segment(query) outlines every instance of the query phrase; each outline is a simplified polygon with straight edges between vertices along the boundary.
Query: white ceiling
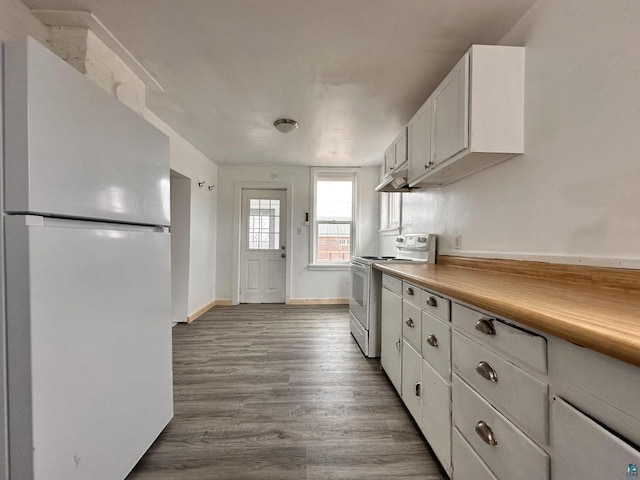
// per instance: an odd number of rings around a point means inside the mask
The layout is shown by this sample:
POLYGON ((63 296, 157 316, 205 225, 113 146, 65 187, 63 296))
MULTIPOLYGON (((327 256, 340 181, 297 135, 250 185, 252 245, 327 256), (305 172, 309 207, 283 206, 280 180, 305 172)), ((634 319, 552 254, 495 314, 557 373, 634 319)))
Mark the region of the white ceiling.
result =
POLYGON ((496 43, 536 0, 119 0, 22 0, 32 9, 90 10, 154 74, 165 92, 148 91, 147 106, 217 164, 342 165, 379 165, 383 151, 471 43, 496 43), (287 136, 277 132, 271 123, 282 116, 299 121, 300 128, 287 136))

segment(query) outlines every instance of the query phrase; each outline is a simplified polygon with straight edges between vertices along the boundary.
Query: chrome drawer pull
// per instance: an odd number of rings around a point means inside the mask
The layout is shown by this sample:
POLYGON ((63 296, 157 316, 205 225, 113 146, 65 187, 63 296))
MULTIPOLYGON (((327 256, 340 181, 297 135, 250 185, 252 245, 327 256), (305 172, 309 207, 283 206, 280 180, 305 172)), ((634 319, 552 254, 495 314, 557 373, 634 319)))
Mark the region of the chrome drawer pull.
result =
POLYGON ((476 372, 483 377, 488 380, 492 382, 498 382, 497 373, 489 363, 485 361, 480 361, 476 368, 476 372))
POLYGON ((407 287, 406 292, 409 295, 413 296, 414 294, 414 289, 411 287, 407 287))
POLYGON ((420 382, 419 382, 415 384, 415 395, 418 397, 422 396, 421 395, 421 386, 420 382))
POLYGON ((426 304, 429 306, 433 307, 437 307, 437 301, 435 297, 431 296, 427 299, 426 304))
POLYGON ((414 321, 410 318, 408 318, 405 323, 406 323, 406 325, 413 328, 415 324, 414 325, 414 321))
POLYGON ((487 335, 496 335, 495 329, 493 325, 493 319, 487 318, 482 318, 475 324, 475 329, 487 335))
POLYGON ((426 338, 427 343, 431 346, 437 348, 438 346, 438 341, 436 336, 432 334, 426 338))
POLYGON ((498 444, 493 433, 492 429, 483 421, 479 421, 476 426, 475 430, 479 437, 487 444, 491 446, 497 446, 498 444))

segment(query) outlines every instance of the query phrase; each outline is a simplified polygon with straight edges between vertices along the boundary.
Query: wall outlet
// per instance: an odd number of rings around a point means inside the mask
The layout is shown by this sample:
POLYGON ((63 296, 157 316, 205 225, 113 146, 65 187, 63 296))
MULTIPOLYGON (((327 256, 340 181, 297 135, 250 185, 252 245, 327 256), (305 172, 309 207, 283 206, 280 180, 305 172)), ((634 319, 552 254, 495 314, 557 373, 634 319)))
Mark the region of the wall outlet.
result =
POLYGON ((454 248, 457 249, 461 249, 462 247, 462 235, 460 234, 456 234, 454 238, 454 248))

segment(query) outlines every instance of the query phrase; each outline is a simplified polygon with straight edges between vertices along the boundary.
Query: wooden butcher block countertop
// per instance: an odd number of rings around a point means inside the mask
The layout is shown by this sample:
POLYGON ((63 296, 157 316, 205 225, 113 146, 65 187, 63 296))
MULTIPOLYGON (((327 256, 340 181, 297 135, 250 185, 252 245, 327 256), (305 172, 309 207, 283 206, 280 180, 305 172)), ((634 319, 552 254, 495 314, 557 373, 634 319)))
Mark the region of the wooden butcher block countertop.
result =
POLYGON ((640 367, 640 271, 608 268, 602 268, 501 260, 464 259, 456 257, 439 257, 437 265, 410 263, 378 263, 373 266, 381 271, 434 291, 545 332, 635 365, 640 367))

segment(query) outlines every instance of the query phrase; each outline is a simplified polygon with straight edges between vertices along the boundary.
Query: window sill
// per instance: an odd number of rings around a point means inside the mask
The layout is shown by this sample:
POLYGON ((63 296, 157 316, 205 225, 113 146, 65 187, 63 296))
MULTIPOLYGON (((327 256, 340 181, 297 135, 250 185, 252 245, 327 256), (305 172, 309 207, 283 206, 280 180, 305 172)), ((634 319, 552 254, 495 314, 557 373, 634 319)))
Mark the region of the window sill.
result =
POLYGON ((350 271, 350 263, 345 263, 343 264, 308 264, 308 270, 323 271, 350 271))
POLYGON ((402 232, 400 227, 395 227, 397 228, 380 229, 378 232, 380 236, 387 236, 398 235, 402 232))

